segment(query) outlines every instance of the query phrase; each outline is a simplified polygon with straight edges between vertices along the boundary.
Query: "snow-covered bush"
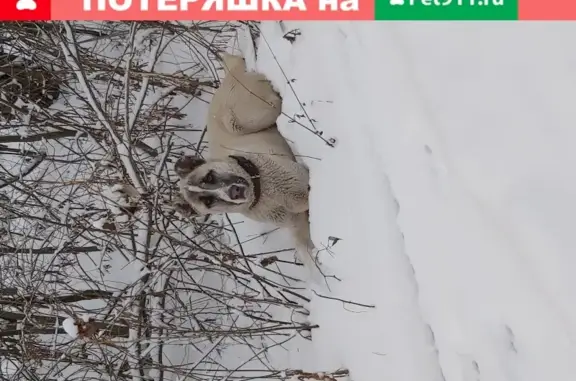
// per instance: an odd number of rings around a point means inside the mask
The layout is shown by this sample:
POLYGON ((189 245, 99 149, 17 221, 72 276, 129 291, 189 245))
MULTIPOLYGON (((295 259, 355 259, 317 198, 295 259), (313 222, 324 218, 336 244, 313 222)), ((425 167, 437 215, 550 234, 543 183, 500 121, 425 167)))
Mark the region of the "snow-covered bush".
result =
POLYGON ((0 72, 0 81, 16 70, 28 70, 18 78, 29 78, 41 70, 50 81, 42 82, 59 90, 41 98, 42 83, 30 81, 34 89, 9 98, 18 86, 2 87, 2 83, 15 84, 12 79, 0 83, 4 118, 0 123, 0 354, 3 372, 20 379, 157 379, 292 378, 300 372, 261 366, 269 346, 278 345, 313 328, 302 319, 297 321, 277 319, 279 310, 302 312, 306 298, 294 279, 285 275, 281 282, 266 276, 266 264, 278 275, 294 265, 273 260, 281 252, 246 254, 229 217, 184 220, 169 207, 176 187, 172 164, 183 152, 204 150, 203 132, 207 101, 218 80, 212 52, 223 49, 236 36, 234 23, 122 22, 0 23, 0 47, 19 64, 0 72), (234 351, 234 361, 227 360, 229 351, 234 351))

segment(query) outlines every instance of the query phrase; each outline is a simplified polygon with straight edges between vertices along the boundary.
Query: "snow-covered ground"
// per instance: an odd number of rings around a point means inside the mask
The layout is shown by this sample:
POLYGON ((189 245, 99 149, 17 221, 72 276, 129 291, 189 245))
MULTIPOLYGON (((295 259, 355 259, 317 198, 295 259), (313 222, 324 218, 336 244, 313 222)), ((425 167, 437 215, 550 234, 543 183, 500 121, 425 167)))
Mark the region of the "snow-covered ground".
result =
POLYGON ((304 359, 317 369, 348 367, 354 381, 382 380, 411 381, 509 381, 574 380, 576 376, 576 255, 576 201, 576 178, 574 174, 576 130, 576 50, 570 48, 573 24, 291 22, 262 24, 256 68, 269 76, 284 97, 283 113, 309 128, 321 131, 324 139, 336 138, 336 147, 330 148, 323 139, 284 116, 279 122, 280 129, 311 169, 311 226, 316 245, 329 248, 321 256, 326 271, 336 274, 341 281, 330 280, 331 292, 318 289, 319 294, 376 307, 369 308, 313 296, 310 319, 321 327, 313 333, 313 350, 304 359), (281 36, 296 28, 302 33, 292 44, 281 36))

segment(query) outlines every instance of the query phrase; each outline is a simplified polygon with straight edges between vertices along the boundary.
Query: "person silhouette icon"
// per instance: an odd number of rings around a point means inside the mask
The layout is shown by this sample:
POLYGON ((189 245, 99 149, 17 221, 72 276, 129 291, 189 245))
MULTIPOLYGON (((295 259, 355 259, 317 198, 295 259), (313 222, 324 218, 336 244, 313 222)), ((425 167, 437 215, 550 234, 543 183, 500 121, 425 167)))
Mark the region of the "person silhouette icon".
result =
POLYGON ((32 11, 36 10, 37 6, 37 5, 35 0, 18 0, 17 4, 16 5, 17 10, 32 10, 32 11))

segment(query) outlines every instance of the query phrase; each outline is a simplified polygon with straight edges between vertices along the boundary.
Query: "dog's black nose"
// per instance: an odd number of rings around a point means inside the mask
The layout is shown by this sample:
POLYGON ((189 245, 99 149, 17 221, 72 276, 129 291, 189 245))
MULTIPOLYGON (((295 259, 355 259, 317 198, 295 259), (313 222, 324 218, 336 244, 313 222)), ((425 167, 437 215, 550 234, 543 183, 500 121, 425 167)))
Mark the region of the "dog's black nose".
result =
POLYGON ((231 185, 228 190, 229 196, 232 200, 236 200, 245 198, 245 188, 241 186, 235 185, 231 185))

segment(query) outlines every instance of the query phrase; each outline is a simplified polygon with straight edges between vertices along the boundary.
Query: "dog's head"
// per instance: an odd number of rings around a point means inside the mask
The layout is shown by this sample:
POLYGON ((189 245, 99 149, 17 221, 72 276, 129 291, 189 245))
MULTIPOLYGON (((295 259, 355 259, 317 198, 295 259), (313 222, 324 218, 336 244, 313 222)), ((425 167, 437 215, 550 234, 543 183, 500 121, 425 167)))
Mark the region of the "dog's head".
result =
POLYGON ((175 163, 175 171, 180 179, 180 191, 182 196, 198 214, 229 213, 241 213, 250 207, 256 199, 253 180, 247 172, 231 158, 223 160, 211 160, 207 161, 197 156, 184 156, 175 163))

